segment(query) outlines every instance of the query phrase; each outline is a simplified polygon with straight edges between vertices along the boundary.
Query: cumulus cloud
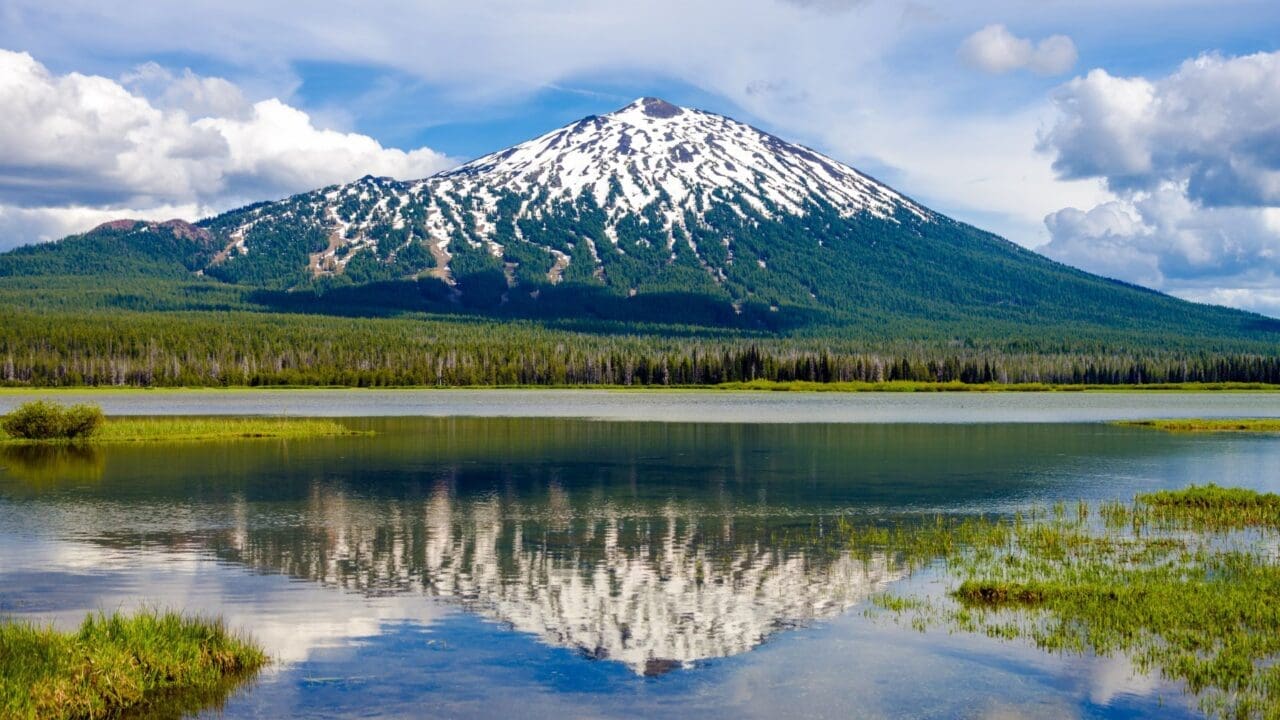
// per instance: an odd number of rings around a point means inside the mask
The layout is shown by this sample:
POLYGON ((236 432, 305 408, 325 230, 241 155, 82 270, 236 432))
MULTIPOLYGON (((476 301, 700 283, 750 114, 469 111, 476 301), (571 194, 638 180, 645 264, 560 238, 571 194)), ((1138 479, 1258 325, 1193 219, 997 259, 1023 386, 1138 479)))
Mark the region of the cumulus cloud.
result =
POLYGON ((1101 273, 1156 287, 1184 287, 1208 281, 1231 281, 1251 284, 1272 283, 1280 265, 1280 238, 1273 210, 1254 208, 1206 208, 1189 199, 1182 187, 1170 186, 1160 190, 1098 205, 1087 211, 1067 207, 1045 218, 1053 239, 1045 250, 1057 258, 1101 273))
POLYGON ((1280 51, 1232 58, 1208 54, 1186 62, 1173 74, 1157 80, 1115 77, 1100 69, 1065 84, 1054 97, 1062 117, 1042 139, 1042 146, 1055 154, 1054 167, 1064 178, 1101 177, 1116 191, 1151 190, 1170 180, 1186 181, 1189 196, 1206 205, 1280 205, 1280 51))
POLYGON ((1072 39, 1063 35, 1051 35, 1034 44, 1031 40, 1014 36, 1003 24, 991 24, 968 36, 961 45, 958 52, 961 59, 970 66, 989 73, 1004 73, 1025 68, 1042 75, 1057 75, 1067 72, 1076 64, 1077 51, 1072 39))
POLYGON ((149 98, 154 105, 163 109, 184 111, 191 118, 222 117, 245 118, 250 114, 252 107, 238 86, 222 78, 200 76, 186 68, 180 75, 154 62, 147 62, 126 73, 121 79, 122 84, 136 94, 149 98))
MULTIPOLYGON (((1080 0, 1070 3, 1029 3, 1024 0, 988 0, 963 6, 931 0, 742 0, 727 14, 722 0, 659 0, 627 4, 580 0, 475 0, 463 3, 428 0, 382 0, 372 12, 368 3, 316 0, 304 14, 284 4, 247 0, 191 0, 181 3, 139 0, 127 14, 100 0, 3 0, 0 47, 22 47, 52 65, 115 74, 118 58, 190 57, 200 67, 216 67, 254 99, 289 96, 315 63, 394 77, 390 84, 425 89, 431 101, 396 116, 398 129, 509 118, 530 108, 545 118, 547 106, 529 99, 555 86, 607 88, 645 84, 681 88, 682 97, 710 98, 712 107, 821 148, 892 183, 930 205, 1030 246, 1049 239, 1043 217, 1067 204, 1086 209, 1109 198, 1098 180, 1061 181, 1035 147, 1036 131, 1052 119, 1050 103, 1034 84, 968 71, 954 50, 973 29, 999 21, 1012 28, 1054 27, 1069 35, 1088 33, 1096 44, 1128 42, 1127 28, 1145 26, 1148 42, 1183 48, 1208 17, 1258 15, 1261 0, 1225 11, 1199 3, 1140 0, 1080 0), (1157 3, 1162 17, 1158 27, 1148 22, 1157 3)), ((401 107, 409 100, 389 92, 359 104, 340 98, 324 109, 309 107, 313 125, 325 126, 317 114, 335 118, 330 128, 364 117, 375 102, 401 107)), ((159 108, 183 107, 185 102, 148 86, 124 84, 159 108)))
POLYGON ((0 205, 0 251, 17 245, 56 240, 71 234, 79 233, 108 221, 127 218, 145 220, 194 219, 214 213, 213 208, 196 204, 171 205, 162 204, 143 207, 95 207, 79 205, 44 207, 20 207, 0 205))
MULTIPOLYGON (((1011 26, 1093 27, 1105 16, 1105 28, 1126 28, 1149 17, 1151 0, 1080 0, 1071 4, 991 0, 955 11, 954 4, 923 0, 742 0, 727 14, 723 0, 656 0, 631 4, 578 0, 475 0, 463 3, 434 0, 383 0, 372 12, 368 4, 317 0, 303 14, 283 5, 252 0, 192 0, 181 4, 142 0, 126 15, 97 0, 3 0, 0 46, 21 47, 63 67, 89 68, 116 58, 192 57, 235 79, 248 95, 285 97, 319 63, 393 77, 389 84, 422 90, 430 105, 397 114, 395 127, 474 123, 527 111, 547 117, 547 106, 529 99, 555 86, 609 88, 650 84, 678 88, 681 96, 712 99, 704 104, 815 146, 894 183, 926 203, 1029 245, 1047 239, 1042 216, 1068 202, 1080 205, 1103 198, 1095 182, 1060 182, 1033 146, 1048 101, 1038 92, 1032 97, 983 92, 1001 80, 966 70, 953 51, 965 34, 997 19, 1011 26)), ((369 107, 344 99, 322 110, 337 118, 370 118, 369 107)), ((1167 10, 1161 32, 1178 33, 1187 26, 1167 10)), ((387 98, 387 107, 403 107, 407 93, 387 98)))
POLYGON ((274 98, 250 104, 232 82, 185 72, 178 76, 156 65, 145 65, 118 80, 75 73, 57 76, 28 54, 0 50, 0 191, 0 248, 51 238, 115 216, 166 217, 229 207, 246 201, 285 195, 370 174, 407 178, 425 176, 451 165, 451 159, 424 147, 410 152, 384 147, 368 136, 318 128, 307 114, 274 98))
POLYGON ((1041 138, 1041 147, 1054 155, 1053 167, 1064 178, 1101 178, 1118 198, 1087 210, 1065 208, 1045 218, 1052 240, 1044 249, 1053 257, 1097 272, 1163 289, 1191 299, 1228 304, 1280 316, 1280 187, 1280 52, 1231 58, 1208 54, 1187 62, 1167 77, 1155 79, 1115 77, 1099 69, 1067 83, 1054 95, 1060 118, 1041 138))

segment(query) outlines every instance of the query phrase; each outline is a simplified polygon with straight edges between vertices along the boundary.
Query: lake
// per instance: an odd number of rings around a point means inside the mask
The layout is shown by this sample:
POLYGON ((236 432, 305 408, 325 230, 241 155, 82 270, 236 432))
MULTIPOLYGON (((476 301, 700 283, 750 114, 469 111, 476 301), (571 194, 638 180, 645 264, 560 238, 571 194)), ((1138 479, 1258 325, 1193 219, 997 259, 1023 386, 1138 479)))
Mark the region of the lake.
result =
MULTIPOLYGON (((277 661, 253 683, 206 713, 211 717, 584 717, 637 716, 776 717, 1197 717, 1197 704, 1175 684, 1137 673, 1123 658, 1050 655, 1024 643, 935 630, 921 632, 866 614, 868 596, 879 591, 942 592, 936 572, 907 573, 889 557, 853 553, 829 540, 841 520, 880 523, 935 514, 1001 514, 1058 500, 1130 498, 1137 492, 1211 482, 1280 492, 1280 439, 1273 436, 1175 435, 1103 423, 1121 417, 1280 416, 1280 394, 876 394, 488 391, 325 391, 88 393, 110 413, 327 415, 377 434, 333 439, 60 449, 0 447, 0 614, 73 626, 90 610, 154 606, 217 614, 261 640, 277 661)), ((0 393, 0 412, 28 397, 0 393)))

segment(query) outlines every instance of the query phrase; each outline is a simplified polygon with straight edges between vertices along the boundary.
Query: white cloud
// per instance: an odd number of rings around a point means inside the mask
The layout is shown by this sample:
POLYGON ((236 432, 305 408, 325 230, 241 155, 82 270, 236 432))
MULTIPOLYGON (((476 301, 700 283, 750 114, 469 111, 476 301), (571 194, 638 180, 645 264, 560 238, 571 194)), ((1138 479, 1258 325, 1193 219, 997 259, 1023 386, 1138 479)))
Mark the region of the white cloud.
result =
POLYGON ((192 118, 218 117, 246 118, 250 113, 251 105, 239 87, 222 78, 200 76, 186 68, 179 76, 155 62, 147 62, 135 68, 121 78, 121 83, 135 93, 149 98, 158 107, 183 111, 192 118))
POLYGON ((0 248, 41 240, 84 229, 110 217, 185 217, 246 202, 290 194, 371 174, 404 178, 423 177, 453 164, 450 159, 425 147, 410 152, 384 147, 368 136, 318 128, 306 113, 273 98, 250 104, 232 82, 186 72, 177 76, 155 65, 143 65, 120 80, 74 73, 55 75, 28 54, 0 50, 0 179, 0 248))
POLYGON ((0 250, 26 243, 51 241, 90 229, 105 222, 120 219, 133 219, 162 221, 172 219, 191 219, 210 215, 214 209, 196 204, 171 205, 161 204, 143 208, 131 207, 93 207, 78 205, 55 207, 37 207, 31 208, 0 205, 0 250))
POLYGON ((226 140, 229 150, 224 168, 224 178, 259 188, 268 195, 276 188, 310 189, 334 182, 349 180, 367 174, 405 178, 425 177, 452 164, 449 159, 430 149, 422 148, 408 152, 385 148, 368 136, 315 128, 307 114, 276 99, 256 103, 247 118, 211 117, 197 120, 193 126, 214 132, 226 140))
POLYGON ((1205 207, 1187 197, 1185 186, 1170 185, 1152 193, 1131 193, 1126 199, 1103 203, 1087 211, 1069 207, 1049 215, 1045 221, 1053 239, 1042 250, 1057 259, 1097 273, 1161 289, 1184 298, 1280 315, 1280 210, 1273 208, 1205 207))
POLYGON ((1054 167, 1064 178, 1101 177, 1115 191, 1151 190, 1171 181, 1186 183, 1189 196, 1206 205, 1280 205, 1280 51, 1230 58, 1207 54, 1183 63, 1174 74, 1155 80, 1115 77, 1100 69, 1067 83, 1054 96, 1062 118, 1042 139, 1042 146, 1055 154, 1054 167))
POLYGON ((1065 178, 1095 178, 1104 181, 1118 198, 1087 210, 1068 208, 1049 214, 1045 221, 1053 239, 1043 250, 1051 256, 1089 270, 1161 289, 1189 299, 1222 303, 1280 316, 1280 202, 1280 52, 1233 58, 1207 55, 1186 62, 1167 77, 1155 79, 1116 77, 1097 69, 1064 85, 1054 96, 1061 116, 1040 140, 1043 148, 1054 154, 1054 168, 1065 178))
POLYGON ((1042 75, 1057 75, 1070 71, 1077 59, 1077 51, 1072 39, 1063 35, 1054 35, 1044 38, 1038 43, 1013 35, 1003 24, 991 24, 967 37, 960 47, 958 56, 971 66, 989 73, 1004 73, 1025 68, 1042 75))
POLYGON ((1044 220, 1053 239, 1042 250, 1064 262, 1110 277, 1122 279, 1152 287, 1163 284, 1164 278, 1159 266, 1159 256, 1140 242, 1150 238, 1150 232, 1135 207, 1121 202, 1112 201, 1101 204, 1086 212, 1075 208, 1066 208, 1049 215, 1044 220))
MULTIPOLYGON (((247 0, 193 0, 180 4, 140 0, 127 15, 95 0, 4 0, 0 14, 0 47, 21 47, 60 67, 90 68, 120 58, 191 57, 233 79, 246 96, 292 98, 298 62, 334 64, 401 79, 438 100, 396 120, 401 127, 511 117, 529 108, 528 98, 551 87, 586 83, 596 88, 647 83, 699 90, 717 99, 717 108, 824 150, 878 175, 924 203, 1032 246, 1049 239, 1042 218, 1067 204, 1087 208, 1111 198, 1095 179, 1061 182, 1033 146, 1042 118, 1049 118, 1044 81, 1029 70, 1013 77, 971 72, 956 60, 955 49, 974 28, 1000 22, 1040 41, 1055 31, 1090 38, 1091 46, 1130 42, 1131 27, 1146 26, 1148 41, 1181 48, 1202 24, 1204 16, 1223 17, 1224 11, 1188 0, 1080 0, 1070 3, 1028 3, 1024 0, 993 0, 962 4, 923 0, 742 0, 728 13, 722 0, 661 0, 627 4, 577 0, 377 0, 371 4, 315 0, 304 14, 282 4, 247 0), (1158 28, 1147 23, 1154 11, 1162 17, 1158 28)), ((365 114, 366 103, 341 102, 325 108, 324 124, 310 106, 312 124, 335 127, 365 114)), ((1264 16, 1267 0, 1240 0, 1227 13, 1264 16)), ((1066 44, 1047 43, 1039 69, 1061 62, 1066 44)), ((158 107, 183 106, 154 90, 140 91, 158 107)), ((391 92, 368 103, 404 103, 391 92)))
MULTIPOLYGON (((818 146, 884 177, 923 202, 1004 233, 1027 245, 1042 240, 1044 214, 1060 206, 1064 190, 1075 203, 1082 194, 1057 183, 1033 147, 1036 125, 1026 125, 1028 114, 1041 112, 1044 97, 975 110, 972 95, 997 80, 963 71, 951 50, 972 27, 1000 18, 1014 26, 1061 22, 1052 8, 1005 0, 965 9, 931 0, 743 0, 729 13, 721 0, 663 0, 627 5, 579 0, 480 0, 464 3, 380 0, 372 5, 317 0, 302 14, 276 4, 235 0, 193 0, 180 6, 146 0, 127 18, 91 0, 63 0, 54 8, 40 0, 5 0, 11 22, 0 24, 0 43, 34 48, 74 67, 112 57, 191 55, 224 69, 245 89, 258 82, 285 100, 296 85, 295 62, 330 63, 382 71, 429 90, 447 109, 422 107, 420 126, 519 113, 530 96, 551 87, 588 82, 690 86, 723 101, 716 109, 768 126, 786 137, 818 146), (193 18, 199 18, 201 33, 188 32, 193 18), (998 121, 991 131, 980 126, 989 119, 998 121), (958 168, 961 182, 948 184, 958 168), (1012 158, 1012 166, 990 160, 1012 158)), ((1059 16, 1076 17, 1082 6, 1102 7, 1102 0, 1083 0, 1059 16)), ((336 108, 357 118, 364 110, 359 105, 336 108)))

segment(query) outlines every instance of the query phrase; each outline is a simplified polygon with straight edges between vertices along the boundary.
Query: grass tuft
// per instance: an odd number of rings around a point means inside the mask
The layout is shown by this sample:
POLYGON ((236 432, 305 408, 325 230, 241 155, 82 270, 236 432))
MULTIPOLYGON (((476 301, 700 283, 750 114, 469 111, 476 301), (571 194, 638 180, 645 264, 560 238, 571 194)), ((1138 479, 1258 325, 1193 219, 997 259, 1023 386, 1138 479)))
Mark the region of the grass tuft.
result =
POLYGON ((117 717, 124 711, 160 704, 191 711, 191 696, 200 704, 216 701, 267 664, 266 654, 252 641, 229 632, 220 620, 185 616, 144 610, 133 615, 92 613, 74 634, 22 622, 0 622, 0 717, 40 719, 100 718, 117 717))

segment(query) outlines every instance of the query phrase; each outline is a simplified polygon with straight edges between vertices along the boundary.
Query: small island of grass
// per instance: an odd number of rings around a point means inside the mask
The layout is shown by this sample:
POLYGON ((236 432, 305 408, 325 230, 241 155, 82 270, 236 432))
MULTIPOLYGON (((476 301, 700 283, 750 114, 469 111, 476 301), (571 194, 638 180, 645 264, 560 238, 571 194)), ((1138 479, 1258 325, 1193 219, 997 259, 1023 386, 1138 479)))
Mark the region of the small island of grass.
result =
POLYGON ((109 418, 100 432, 91 438, 92 443, 158 442, 163 441, 204 441, 266 438, 293 439, 365 435, 371 432, 354 430, 336 421, 325 419, 302 419, 267 417, 236 417, 214 418, 167 417, 163 418, 109 418))
POLYGON ((91 614, 75 632, 67 633, 22 622, 0 622, 0 717, 54 719, 118 717, 124 711, 162 704, 178 713, 193 711, 209 704, 216 704, 238 685, 251 677, 268 662, 265 652, 252 641, 228 631, 221 621, 148 611, 130 615, 91 614))
POLYGON ((38 401, 24 404, 0 419, 0 444, 79 443, 185 442, 265 438, 298 439, 372 434, 352 429, 331 419, 267 417, 187 417, 183 416, 146 418, 121 417, 107 418, 97 407, 85 405, 63 407, 53 403, 38 401))
POLYGON ((1149 428, 1172 432, 1189 433, 1194 432, 1215 433, 1213 432, 1280 433, 1280 418, 1215 418, 1209 419, 1193 418, 1191 419, 1162 419, 1117 421, 1112 424, 1119 426, 1149 428))

